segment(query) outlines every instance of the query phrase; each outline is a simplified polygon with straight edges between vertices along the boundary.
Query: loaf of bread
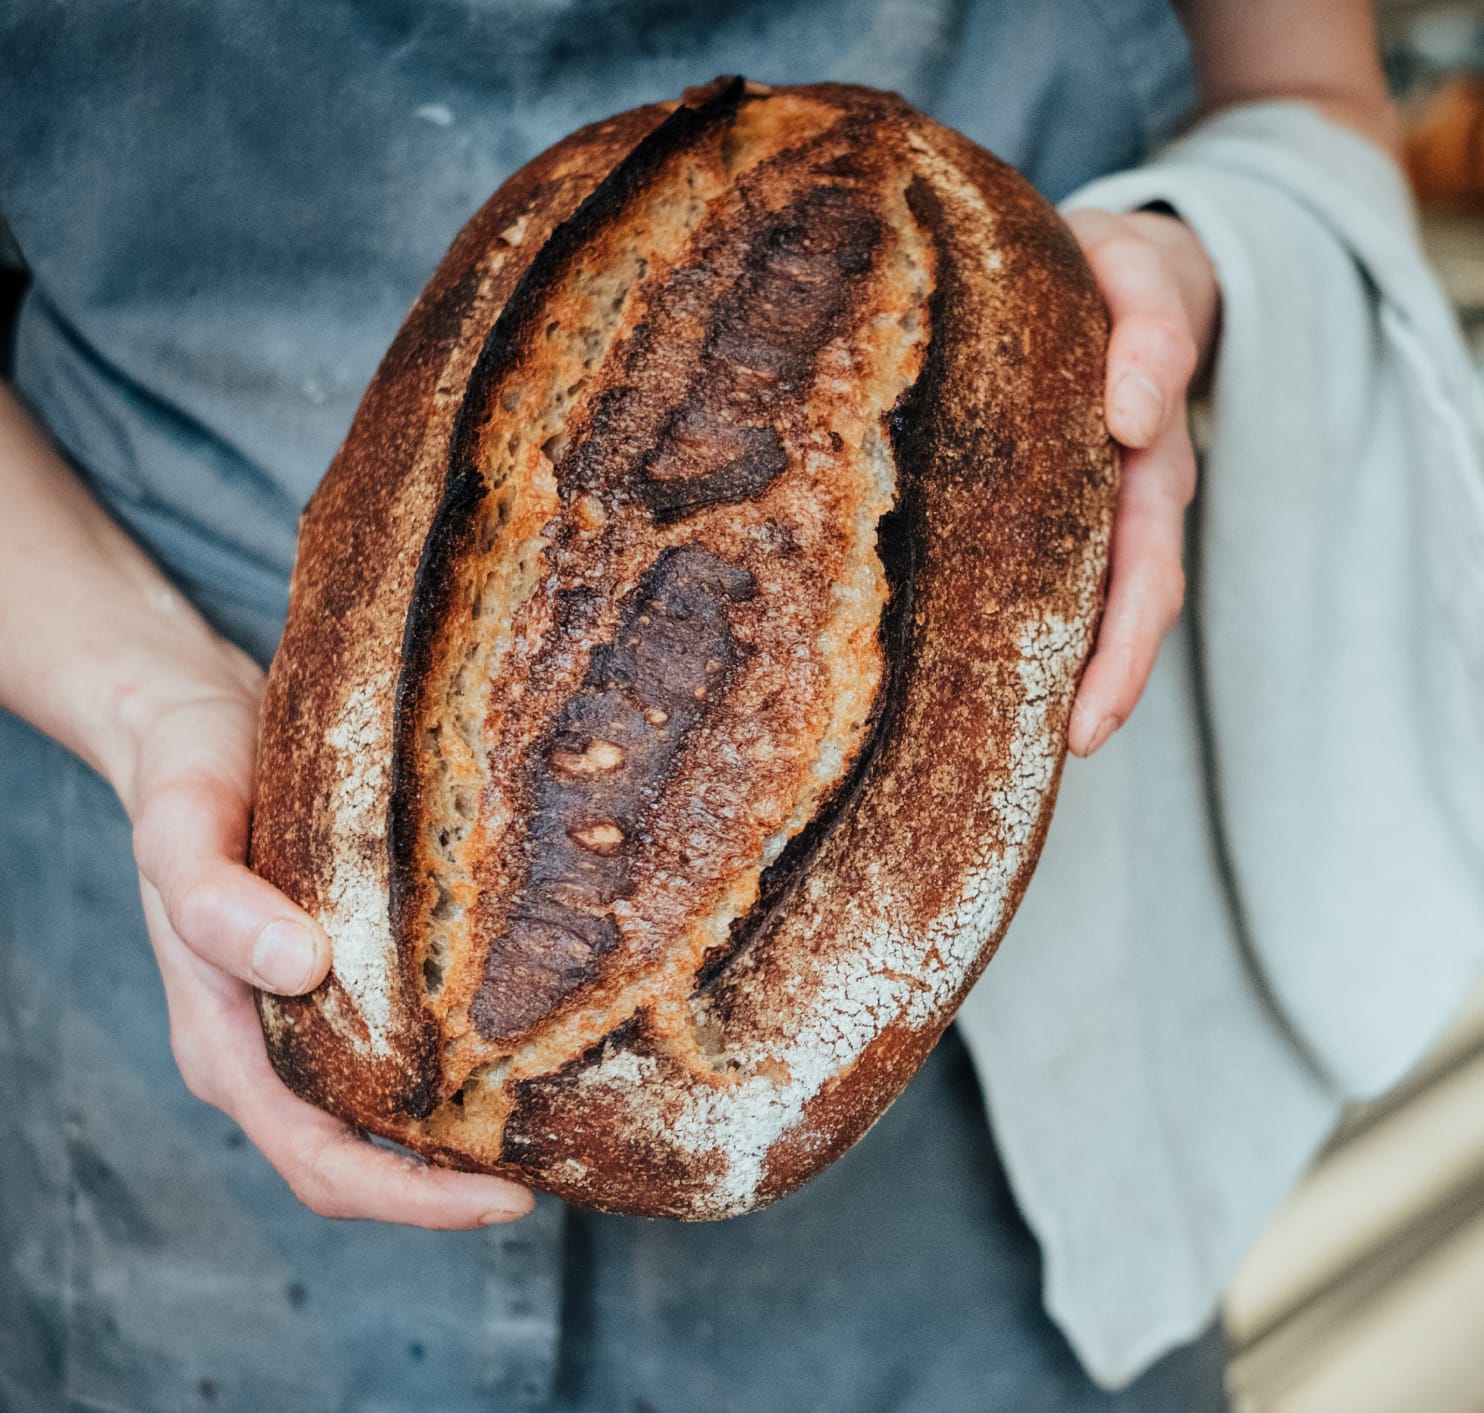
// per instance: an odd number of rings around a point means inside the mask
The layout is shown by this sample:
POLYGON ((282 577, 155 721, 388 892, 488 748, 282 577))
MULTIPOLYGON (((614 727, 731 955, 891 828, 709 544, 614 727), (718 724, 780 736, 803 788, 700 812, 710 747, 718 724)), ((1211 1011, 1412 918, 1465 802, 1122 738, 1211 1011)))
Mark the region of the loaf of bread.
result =
POLYGON ((299 1095, 442 1163, 501 1174, 607 1210, 696 1219, 740 1214, 789 1192, 857 1141, 917 1070, 999 942, 1037 858, 1061 770, 1069 708, 1099 612, 1117 468, 1101 415, 1106 318, 1080 251, 1047 204, 1009 168, 889 94, 835 85, 773 89, 722 79, 680 102, 631 111, 576 133, 512 176, 464 229, 395 340, 302 523, 287 628, 268 682, 251 853, 253 867, 321 920, 335 946, 332 976, 307 998, 258 998, 274 1067, 299 1095))

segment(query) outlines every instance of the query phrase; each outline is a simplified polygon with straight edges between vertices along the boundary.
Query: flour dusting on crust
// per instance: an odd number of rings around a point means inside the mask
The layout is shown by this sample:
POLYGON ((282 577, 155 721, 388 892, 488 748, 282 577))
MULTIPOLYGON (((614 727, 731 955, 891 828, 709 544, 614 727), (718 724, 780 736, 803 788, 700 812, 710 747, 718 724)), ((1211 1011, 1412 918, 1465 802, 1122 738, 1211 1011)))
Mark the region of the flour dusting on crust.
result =
MULTIPOLYGON (((1024 694, 1010 747, 1011 771, 996 797, 1002 840, 964 880, 960 899, 923 934, 881 922, 861 938, 858 955, 834 965, 790 1008, 797 1021, 782 1083, 774 1056, 744 1042, 731 1055, 746 1078, 700 1091, 667 1118, 681 1147, 714 1155, 721 1171, 699 1205, 707 1217, 721 1218, 753 1209, 775 1145, 790 1135, 807 1145, 808 1133, 797 1134, 811 1102, 833 1079, 850 1068, 889 1025, 919 1029, 933 1024, 963 991, 987 940, 999 932, 1010 891, 1019 874, 1062 754, 1046 730, 1048 709, 1065 696, 1083 652, 1085 631, 1056 615, 1022 630, 1020 673, 1024 694)), ((585 1089, 610 1088, 615 1099, 657 1077, 654 1060, 620 1048, 581 1077, 585 1089)))
MULTIPOLYGON (((388 763, 367 751, 374 745, 374 725, 379 708, 377 693, 367 684, 356 691, 346 703, 341 721, 327 734, 327 744, 341 756, 341 766, 333 774, 338 783, 329 809, 335 866, 318 920, 334 942, 334 971, 364 1024, 373 1054, 388 1055, 392 981, 388 970, 396 956, 387 909, 384 826, 388 763)), ((340 1030, 353 1036, 356 1029, 342 1020, 340 1030)))

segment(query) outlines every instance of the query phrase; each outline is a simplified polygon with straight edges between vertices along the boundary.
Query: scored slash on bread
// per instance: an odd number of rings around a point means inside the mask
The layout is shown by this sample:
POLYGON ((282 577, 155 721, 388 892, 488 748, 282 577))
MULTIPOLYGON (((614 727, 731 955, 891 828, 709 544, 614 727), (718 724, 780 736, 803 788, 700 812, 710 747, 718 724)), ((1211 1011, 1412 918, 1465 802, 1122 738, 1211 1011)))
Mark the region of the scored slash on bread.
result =
POLYGON ((773 89, 723 79, 679 104, 638 109, 574 134, 511 178, 462 232, 393 344, 303 521, 286 632, 268 680, 251 863, 322 922, 335 946, 331 978, 307 998, 258 997, 270 1057, 300 1095, 445 1164, 502 1173, 593 1207, 687 1218, 732 1216, 792 1190, 862 1136, 920 1065, 1001 937, 1034 865, 1056 790, 1072 697, 1099 612, 1117 470, 1099 404, 1107 326, 1089 271, 1052 210, 1013 171, 888 94, 836 85, 773 89))

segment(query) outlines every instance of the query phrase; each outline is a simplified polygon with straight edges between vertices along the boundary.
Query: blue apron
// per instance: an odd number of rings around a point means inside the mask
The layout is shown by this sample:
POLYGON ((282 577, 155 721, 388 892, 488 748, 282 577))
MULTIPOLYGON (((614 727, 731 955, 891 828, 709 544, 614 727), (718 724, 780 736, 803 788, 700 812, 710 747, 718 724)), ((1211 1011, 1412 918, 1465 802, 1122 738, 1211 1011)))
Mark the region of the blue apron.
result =
MULTIPOLYGON (((1005 1187, 967 1060, 951 1033, 903 1098, 845 1160, 773 1210, 715 1226, 688 1226, 592 1215, 546 1200, 513 1227, 453 1235, 321 1220, 305 1210, 227 1118, 191 1099, 173 1068, 162 992, 142 923, 125 819, 103 782, 13 718, 0 723, 0 1409, 260 1410, 857 1410, 1204 1410, 1222 1407, 1217 1341, 1175 1355, 1117 1398, 1092 1388, 1040 1307, 1037 1253, 1005 1187)), ((1189 54, 1165 0, 839 0, 735 0, 706 7, 665 0, 326 0, 320 4, 162 1, 146 9, 97 0, 14 0, 0 12, 0 206, 34 272, 16 334, 16 381, 90 487, 222 629, 266 662, 281 624, 297 513, 333 454, 382 351, 457 228, 511 170, 576 125, 731 71, 781 83, 838 78, 893 88, 1015 163, 1054 198, 1091 176, 1135 163, 1190 107, 1189 54)))

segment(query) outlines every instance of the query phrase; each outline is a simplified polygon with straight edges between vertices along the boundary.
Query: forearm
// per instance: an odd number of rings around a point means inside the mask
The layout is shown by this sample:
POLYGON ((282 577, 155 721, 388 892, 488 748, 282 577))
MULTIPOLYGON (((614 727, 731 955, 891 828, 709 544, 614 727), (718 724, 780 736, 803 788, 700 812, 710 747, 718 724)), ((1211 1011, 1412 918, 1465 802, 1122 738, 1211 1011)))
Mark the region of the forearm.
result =
POLYGON ((1331 118, 1395 154, 1398 147, 1397 123, 1380 64, 1372 6, 1365 0, 1175 0, 1191 42, 1204 113, 1243 103, 1278 99, 1307 102, 1331 118))
POLYGON ((0 704, 25 718, 97 768, 130 803, 137 723, 162 700, 206 695, 221 687, 240 688, 256 676, 257 668, 216 634, 86 491, 24 407, 7 388, 0 386, 0 501, 7 509, 0 521, 0 704))

